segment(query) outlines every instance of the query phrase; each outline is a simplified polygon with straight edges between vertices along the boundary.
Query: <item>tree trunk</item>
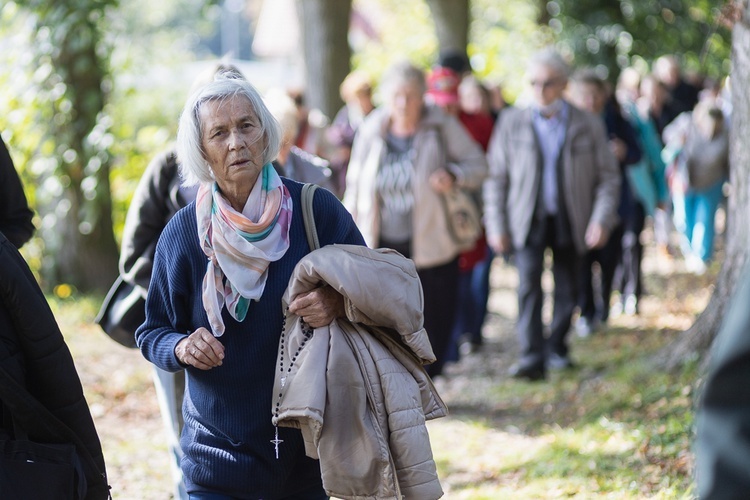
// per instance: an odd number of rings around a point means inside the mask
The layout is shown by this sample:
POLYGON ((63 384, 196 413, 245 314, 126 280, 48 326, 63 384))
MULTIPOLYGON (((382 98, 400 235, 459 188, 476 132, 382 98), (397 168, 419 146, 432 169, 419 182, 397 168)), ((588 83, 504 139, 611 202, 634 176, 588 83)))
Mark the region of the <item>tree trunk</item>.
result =
POLYGON ((351 49, 348 43, 348 34, 351 9, 351 0, 297 0, 296 5, 299 19, 302 49, 304 54, 306 83, 305 95, 308 106, 322 111, 327 117, 332 118, 343 104, 338 92, 339 86, 350 70, 351 49))
POLYGON ((48 28, 55 43, 49 52, 55 70, 48 78, 48 85, 54 86, 60 82, 65 86, 64 98, 54 102, 54 115, 49 133, 53 136, 58 166, 53 175, 60 179, 61 192, 40 207, 40 215, 48 222, 39 231, 45 242, 47 257, 43 272, 50 283, 69 283, 84 292, 107 290, 117 275, 118 250, 112 225, 112 206, 109 180, 110 164, 107 117, 104 113, 105 91, 108 76, 107 55, 101 44, 100 26, 96 23, 104 3, 93 0, 83 9, 57 4, 53 6, 42 3, 38 7, 40 29, 48 28))
POLYGON ((468 43, 469 17, 469 0, 427 0, 430 9, 434 20, 440 52, 449 51, 459 51, 465 54, 468 43))
POLYGON ((708 350, 722 322, 724 315, 750 251, 750 225, 746 222, 750 211, 750 142, 746 139, 750 134, 750 95, 746 90, 750 83, 750 8, 745 3, 742 19, 734 25, 732 37, 732 112, 730 138, 730 180, 731 190, 728 198, 725 255, 713 294, 706 308, 687 331, 665 350, 661 358, 666 368, 674 369, 686 361, 700 356, 708 350))

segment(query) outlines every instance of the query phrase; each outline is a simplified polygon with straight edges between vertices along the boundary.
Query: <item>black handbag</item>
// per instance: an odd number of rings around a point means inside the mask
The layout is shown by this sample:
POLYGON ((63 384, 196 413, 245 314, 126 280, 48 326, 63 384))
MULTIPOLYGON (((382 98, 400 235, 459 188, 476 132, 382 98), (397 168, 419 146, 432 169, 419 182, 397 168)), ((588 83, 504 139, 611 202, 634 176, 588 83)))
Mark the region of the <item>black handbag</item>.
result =
POLYGON ((126 347, 135 348, 136 344, 134 335, 136 330, 145 320, 145 299, 142 294, 140 288, 124 280, 119 275, 104 300, 95 321, 104 331, 113 340, 126 347))
POLYGON ((85 498, 87 489, 86 478, 74 444, 40 444, 24 438, 20 439, 0 438, 0 498, 7 500, 80 500, 85 498))
POLYGON ((79 500, 111 497, 106 486, 106 474, 99 471, 95 461, 78 437, 0 366, 0 395, 3 425, 0 429, 0 500, 79 500), (54 436, 56 442, 39 442, 30 439, 25 429, 26 425, 43 429, 43 434, 54 436), (104 484, 90 485, 87 477, 96 478, 104 484))

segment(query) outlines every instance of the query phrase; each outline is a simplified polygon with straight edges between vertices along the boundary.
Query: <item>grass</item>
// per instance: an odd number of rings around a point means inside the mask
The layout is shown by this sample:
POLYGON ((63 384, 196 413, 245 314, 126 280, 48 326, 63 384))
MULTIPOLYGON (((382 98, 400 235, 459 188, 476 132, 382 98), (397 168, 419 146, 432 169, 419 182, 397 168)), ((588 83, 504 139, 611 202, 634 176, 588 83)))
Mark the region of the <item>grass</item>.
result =
MULTIPOLYGON (((647 276, 648 297, 644 298, 640 316, 614 319, 608 330, 585 339, 573 338, 572 351, 577 366, 574 370, 553 373, 545 383, 512 381, 504 373, 516 354, 512 330, 512 273, 505 267, 493 279, 494 302, 485 329, 486 347, 447 369, 448 376, 435 382, 451 413, 448 417, 428 423, 434 455, 446 499, 683 499, 694 498, 692 441, 695 392, 700 380, 698 361, 686 364, 680 372, 668 373, 656 369, 653 357, 686 329, 708 300, 713 275, 696 278, 669 268, 661 273, 654 270, 647 276)), ((112 342, 92 323, 101 297, 75 297, 49 300, 73 354, 101 439, 115 500, 160 500, 172 497, 167 450, 148 363, 136 352, 112 342)))
MULTIPOLYGON (((692 487, 690 446, 692 437, 694 368, 687 368, 681 374, 667 374, 653 370, 648 351, 605 367, 585 368, 569 374, 557 375, 547 384, 522 383, 506 379, 491 385, 485 394, 465 396, 476 400, 480 407, 469 413, 467 401, 454 406, 459 412, 450 419, 430 423, 433 448, 449 498, 481 499, 516 498, 691 498, 692 487)), ((609 348, 620 333, 616 333, 579 347, 580 356, 584 358, 590 349, 592 357, 603 348, 609 348)))

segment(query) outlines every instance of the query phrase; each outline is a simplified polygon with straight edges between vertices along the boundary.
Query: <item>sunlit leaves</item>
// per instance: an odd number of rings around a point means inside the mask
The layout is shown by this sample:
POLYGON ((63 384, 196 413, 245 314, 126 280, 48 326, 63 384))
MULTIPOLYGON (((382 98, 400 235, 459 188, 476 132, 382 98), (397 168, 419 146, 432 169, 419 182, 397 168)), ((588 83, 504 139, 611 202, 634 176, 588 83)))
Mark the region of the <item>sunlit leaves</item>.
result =
POLYGON ((680 55, 684 60, 686 68, 691 71, 698 71, 713 77, 723 76, 728 73, 730 43, 728 31, 718 26, 719 6, 717 2, 680 0, 621 0, 614 2, 606 0, 552 0, 547 3, 547 11, 550 15, 549 26, 556 35, 561 46, 575 56, 578 64, 597 65, 608 70, 613 77, 623 67, 631 64, 634 58, 640 58, 650 61, 663 54, 672 53, 680 55))

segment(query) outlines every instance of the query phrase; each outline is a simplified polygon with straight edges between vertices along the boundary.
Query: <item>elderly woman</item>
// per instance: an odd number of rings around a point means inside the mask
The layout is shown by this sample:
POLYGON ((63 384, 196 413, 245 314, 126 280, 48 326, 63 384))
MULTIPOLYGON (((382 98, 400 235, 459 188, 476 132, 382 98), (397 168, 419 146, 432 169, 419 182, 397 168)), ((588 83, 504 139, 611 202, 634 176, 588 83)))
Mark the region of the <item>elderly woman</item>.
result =
POLYGON ((359 128, 353 144, 352 155, 348 168, 344 204, 352 214, 368 245, 393 248, 415 261, 424 292, 424 324, 438 360, 427 368, 431 377, 441 374, 454 319, 457 300, 456 293, 459 273, 458 256, 465 248, 452 239, 441 197, 456 186, 472 189, 479 188, 487 170, 486 161, 480 147, 468 134, 458 120, 437 107, 426 106, 423 98, 426 90, 425 73, 408 63, 399 63, 390 68, 380 85, 387 105, 374 111, 359 128))
MULTIPOLYGON (((186 370, 187 390, 183 406, 184 426, 180 442, 184 455, 181 463, 190 499, 266 498, 281 499, 324 499, 319 463, 305 456, 301 434, 297 430, 280 428, 277 438, 271 420, 272 390, 283 315, 281 298, 296 263, 309 252, 300 205, 301 184, 279 177, 271 166, 280 146, 281 130, 255 89, 244 79, 220 79, 195 92, 187 102, 180 119, 177 148, 184 184, 199 185, 197 199, 178 212, 168 223, 157 245, 146 307, 146 320, 136 333, 137 344, 148 360, 166 371, 186 370), (275 451, 278 439, 284 443, 278 458, 275 451)), ((313 202, 321 245, 336 243, 363 244, 363 239, 346 210, 332 193, 318 189, 313 202)), ((325 326, 343 313, 343 298, 327 286, 296 297, 288 307, 313 327, 325 326)))

